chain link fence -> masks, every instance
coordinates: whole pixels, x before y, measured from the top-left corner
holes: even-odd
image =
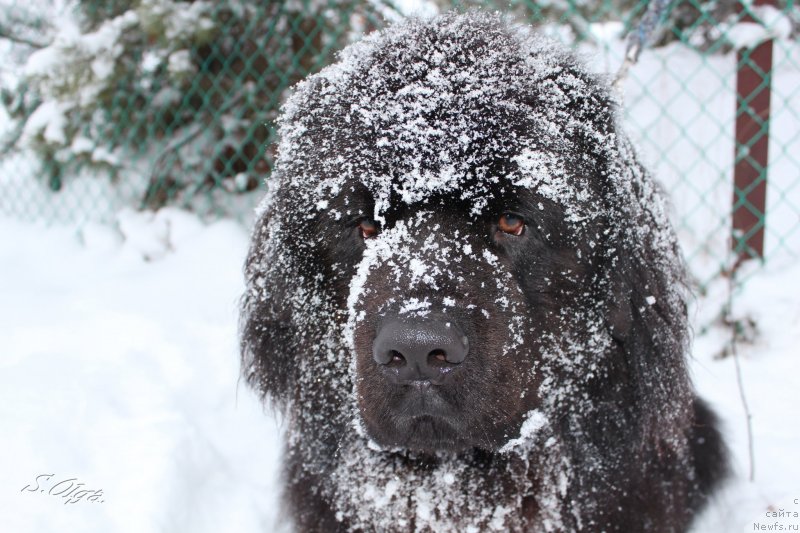
[[[248,222],[274,161],[274,124],[278,108],[295,82],[335,59],[335,52],[362,35],[418,10],[424,17],[441,10],[478,8],[499,10],[575,47],[598,72],[614,76],[625,58],[625,39],[649,7],[647,0],[581,0],[503,1],[481,0],[278,0],[274,1],[80,0],[0,0],[0,214],[52,223],[110,221],[121,208],[154,209],[169,205],[189,208],[207,217],[234,216]],[[648,47],[628,72],[621,87],[626,126],[648,164],[671,195],[675,219],[687,260],[700,288],[731,273],[743,259],[795,260],[800,251],[800,12],[793,0],[677,0],[666,3]]]

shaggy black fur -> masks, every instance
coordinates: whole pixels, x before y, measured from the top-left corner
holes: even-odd
[[[618,127],[608,89],[564,50],[494,16],[473,14],[410,22],[370,38],[345,53],[341,63],[304,82],[284,108],[278,164],[255,231],[247,264],[241,328],[243,371],[249,382],[281,409],[287,420],[285,495],[289,513],[299,531],[557,531],[684,532],[727,472],[724,449],[712,411],[695,396],[686,371],[687,331],[683,267],[657,191]],[[398,321],[411,327],[455,328],[469,350],[463,363],[441,362],[436,379],[399,380],[393,366],[375,361],[375,340],[389,323]],[[503,222],[525,220],[520,236],[503,230]]]

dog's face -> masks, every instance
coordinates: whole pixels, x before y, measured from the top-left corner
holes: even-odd
[[[320,171],[317,179],[289,180],[283,200],[292,205],[285,216],[295,218],[289,225],[298,229],[286,246],[303,246],[315,264],[328,266],[323,273],[340,307],[349,311],[345,337],[355,363],[353,373],[359,411],[369,436],[382,445],[427,452],[461,451],[467,448],[497,449],[517,434],[526,414],[539,407],[544,351],[556,349],[565,327],[564,315],[581,310],[598,295],[592,285],[597,279],[605,210],[597,188],[600,170],[593,159],[569,150],[574,141],[560,131],[548,132],[530,92],[498,99],[474,96],[475,86],[453,86],[450,73],[424,59],[409,69],[427,68],[410,87],[367,86],[342,117],[328,118],[338,106],[322,106],[326,119],[352,125],[337,129],[334,140],[305,130],[300,139],[315,156],[313,164]],[[353,123],[354,117],[372,114],[369,125]],[[489,72],[472,74],[477,86]]]
[[[287,225],[299,228],[286,243],[318,265],[325,265],[323,282],[334,292],[337,308],[347,308],[348,319],[342,335],[355,365],[352,370],[359,412],[369,435],[381,445],[427,452],[464,450],[469,448],[496,449],[517,435],[526,414],[540,407],[540,385],[548,369],[541,369],[547,351],[557,350],[567,323],[564,316],[584,312],[586,301],[597,296],[592,284],[597,278],[602,247],[577,238],[562,204],[504,179],[485,183],[486,205],[477,212],[454,194],[437,194],[409,204],[398,202],[378,220],[373,216],[375,199],[365,187],[346,187],[326,200],[326,213],[308,222],[308,205],[289,210],[299,216]]]
[[[443,20],[436,29],[424,25],[360,43],[341,62],[302,84],[282,117],[278,163],[248,263],[243,346],[250,379],[275,398],[295,406],[299,424],[332,431],[325,439],[334,442],[351,414],[379,445],[428,453],[503,449],[522,432],[528,437],[538,423],[562,423],[567,412],[590,419],[593,412],[627,403],[656,418],[669,389],[644,374],[658,361],[632,362],[624,350],[636,314],[668,315],[659,306],[680,308],[682,301],[668,291],[665,280],[678,278],[679,269],[670,270],[675,245],[660,211],[639,206],[654,195],[624,141],[617,136],[611,101],[601,84],[551,43],[517,36],[497,19],[479,17],[480,33],[457,17]],[[659,400],[646,405],[634,399],[652,392]],[[639,421],[612,421],[636,433]],[[675,346],[681,344],[682,325],[675,323]],[[322,419],[336,416],[338,426]]]
[[[348,294],[358,407],[370,436],[383,445],[422,451],[461,451],[466,448],[496,449],[518,434],[525,415],[540,406],[543,354],[566,327],[561,315],[577,310],[573,303],[587,300],[597,269],[596,251],[576,245],[562,209],[556,202],[504,180],[486,184],[487,204],[480,212],[471,213],[469,204],[444,194],[400,209],[378,221],[367,215],[340,229],[351,237],[346,245],[361,250],[360,262],[351,272]],[[351,192],[338,205],[364,205],[366,214],[372,212],[368,193],[359,198]]]

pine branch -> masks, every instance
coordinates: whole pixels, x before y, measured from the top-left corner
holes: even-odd
[[[159,175],[163,169],[165,161],[169,155],[175,153],[181,148],[198,137],[202,133],[207,131],[212,118],[208,116],[208,120],[198,120],[189,126],[181,137],[167,144],[167,145],[155,159],[151,167],[149,182],[146,192],[142,199],[140,208],[144,208],[153,203],[153,199],[159,197],[159,192],[163,187]],[[223,104],[217,111],[218,114],[222,115],[238,104],[246,97],[250,94],[247,89],[252,89],[252,87],[246,87],[246,88]],[[173,184],[167,184],[168,187]]]
[[[47,47],[50,43],[46,42],[42,42],[30,39],[16,34],[8,28],[0,24],[0,39],[5,39],[14,43],[24,45],[32,48],[39,49]]]
[[[13,151],[17,146],[28,120],[33,113],[41,105],[41,101],[37,101],[29,108],[25,110],[24,115],[17,123],[16,127],[2,139],[0,139],[0,159]]]

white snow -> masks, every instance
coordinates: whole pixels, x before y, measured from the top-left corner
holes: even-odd
[[[792,23],[787,14],[773,6],[767,5],[749,7],[756,17],[756,21],[736,21],[727,25],[723,24],[720,30],[728,41],[737,49],[751,48],[766,40],[774,38],[789,38],[792,28]]]
[[[241,288],[241,266],[248,234],[234,223],[225,221],[206,226],[187,213],[167,209],[154,216],[126,212],[114,228],[96,225],[82,229],[45,229],[0,218],[0,295],[0,435],[0,471],[4,472],[0,511],[3,531],[40,532],[66,529],[85,532],[200,531],[271,531],[276,516],[277,468],[281,444],[278,426],[247,387],[240,384],[236,334],[237,302]],[[72,504],[56,493],[82,482],[82,489],[102,490],[102,503],[85,498]],[[38,479],[42,492],[21,491],[44,473],[54,477]]]
[[[407,16],[411,15],[421,17],[429,17],[438,13],[439,11],[435,3],[429,0],[396,0],[394,4],[400,12]]]
[[[695,339],[692,366],[694,380],[700,392],[722,416],[725,438],[732,451],[735,477],[704,515],[694,530],[698,533],[728,531],[754,531],[754,521],[764,524],[776,522],[765,513],[772,510],[800,511],[799,505],[786,503],[800,497],[800,461],[796,460],[800,435],[797,394],[800,389],[800,362],[798,358],[800,339],[800,265],[770,267],[749,279],[742,293],[734,299],[734,316],[740,319],[751,317],[756,321],[758,334],[752,343],[739,343],[737,347],[741,365],[744,389],[753,419],[755,466],[755,482],[747,481],[749,465],[745,415],[739,398],[734,361],[730,356],[721,360],[715,358],[730,340],[730,330],[717,326]],[[717,297],[698,301],[696,316],[719,308],[720,302]],[[792,522],[794,528],[800,527],[800,518]]]
[[[131,10],[103,24],[95,31],[81,35],[74,16],[59,19],[58,29],[52,44],[33,53],[28,59],[24,67],[24,72],[31,80],[35,80],[43,95],[53,97],[58,101],[62,92],[72,84],[80,84],[80,88],[71,104],[88,105],[98,96],[113,73],[118,58],[123,51],[123,47],[119,42],[125,30],[138,23],[137,14]]]
[[[47,141],[56,144],[64,145],[67,141],[64,129],[67,122],[65,114],[69,110],[70,105],[52,101],[48,101],[43,103],[32,113],[27,122],[23,131],[23,140],[30,142],[30,140],[40,135]]]
[[[501,453],[506,453],[530,440],[537,431],[544,427],[547,422],[547,417],[541,412],[536,410],[530,412],[520,428],[520,433],[519,437],[512,439],[505,444],[500,450]]]
[[[174,75],[182,75],[191,72],[194,68],[189,50],[183,49],[185,50],[179,50],[171,53],[168,59],[168,71]]]

